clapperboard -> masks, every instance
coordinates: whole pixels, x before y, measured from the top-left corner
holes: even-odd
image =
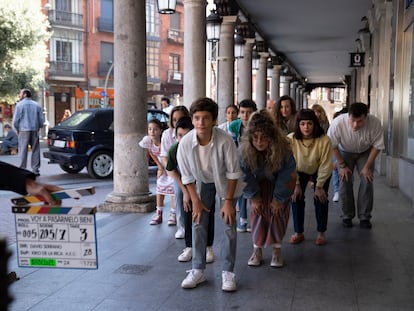
[[[95,214],[96,214],[96,206],[54,206],[45,204],[45,199],[41,196],[25,196],[11,199],[12,203],[12,211],[15,216],[18,262],[19,267],[67,268],[98,269]],[[53,192],[52,196],[55,200],[78,199],[82,196],[95,194],[95,187],[87,187]]]

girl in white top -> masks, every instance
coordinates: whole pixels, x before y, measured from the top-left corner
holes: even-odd
[[[188,110],[185,106],[179,105],[181,106],[174,106],[171,111],[170,115],[169,124],[170,127],[163,132],[161,138],[161,151],[160,153],[162,166],[165,168],[167,164],[168,152],[172,145],[177,142],[175,135],[175,129],[177,121],[181,118],[185,116],[189,116]],[[178,225],[176,237],[182,238],[184,231],[184,219],[180,212],[176,214],[175,205],[176,207],[175,197],[173,193],[171,202],[172,208],[169,216],[168,225],[171,226],[175,226],[178,221]],[[169,175],[168,178],[172,179]]]
[[[232,105],[227,106],[225,111],[226,113],[226,122],[222,123],[223,124],[218,125],[218,129],[219,128],[230,134],[229,127],[230,123],[238,118],[238,107],[232,104]]]
[[[150,223],[152,225],[157,225],[162,223],[162,211],[164,203],[164,199],[165,195],[174,195],[173,186],[173,179],[167,175],[160,155],[161,151],[161,140],[162,126],[161,122],[157,119],[153,119],[148,122],[148,135],[143,138],[139,143],[139,146],[143,148],[148,149],[149,154],[154,161],[158,165],[157,178],[157,193],[156,197],[157,205],[157,210]]]

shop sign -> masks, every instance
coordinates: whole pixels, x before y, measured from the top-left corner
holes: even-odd
[[[365,65],[364,66],[365,53],[362,53],[359,52],[355,53],[350,53],[350,67],[364,67]]]

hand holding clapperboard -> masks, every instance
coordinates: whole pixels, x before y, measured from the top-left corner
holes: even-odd
[[[94,269],[98,268],[97,261],[96,230],[95,218],[96,206],[76,206],[72,207],[62,206],[54,206],[45,204],[45,199],[41,196],[30,195],[10,199],[13,204],[12,211],[15,215],[18,256],[18,263],[20,267],[74,268]],[[63,190],[51,193],[52,197],[58,201],[70,198],[75,199],[96,193],[94,187],[79,188]]]

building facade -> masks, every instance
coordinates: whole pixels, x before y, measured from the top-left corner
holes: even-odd
[[[58,123],[65,109],[69,109],[73,112],[82,109],[117,105],[114,101],[114,67],[116,63],[114,56],[114,0],[42,0],[43,11],[48,16],[52,36],[48,43],[49,55],[48,61],[49,65],[45,72],[45,87],[43,91],[48,121],[51,127]],[[177,14],[159,16],[156,0],[146,0],[147,66],[147,92],[148,102],[159,103],[163,96],[169,97],[173,103],[179,103],[183,90],[183,5],[181,1],[177,2]]]

